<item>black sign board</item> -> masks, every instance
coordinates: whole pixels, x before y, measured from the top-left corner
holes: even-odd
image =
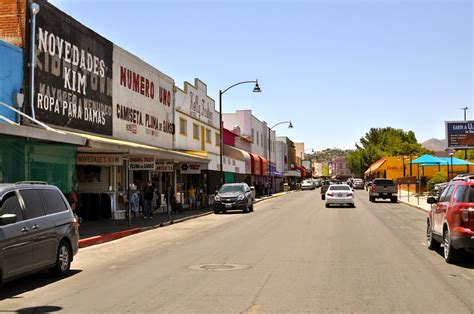
[[[36,33],[35,46],[36,50],[35,83],[35,94],[34,105],[36,118],[41,121],[52,125],[99,134],[112,135],[112,66],[113,44],[45,1],[39,0],[40,10],[36,17]]]

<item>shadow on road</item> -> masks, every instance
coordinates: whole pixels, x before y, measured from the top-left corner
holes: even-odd
[[[474,252],[459,251],[459,255],[457,261],[452,264],[463,268],[470,269],[474,269]],[[444,259],[444,251],[442,245],[436,252],[440,257]]]
[[[26,292],[37,289],[62,280],[76,275],[83,270],[71,270],[68,276],[63,277],[59,277],[51,274],[47,271],[43,271],[5,283],[0,290],[0,301],[5,299],[14,298],[24,298],[17,296]],[[35,313],[42,313],[45,311],[40,311],[36,310]],[[17,312],[20,313],[31,313],[29,312]],[[34,307],[30,309],[36,309]]]

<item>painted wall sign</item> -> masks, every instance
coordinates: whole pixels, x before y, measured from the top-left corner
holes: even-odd
[[[35,80],[35,113],[38,120],[57,126],[112,136],[112,56],[113,46],[111,42],[102,37],[45,1],[39,0],[41,11],[36,17],[37,23],[35,43],[36,47]],[[29,71],[27,66],[24,71]],[[28,105],[26,110],[31,110]]]
[[[141,157],[135,156],[129,158],[129,168],[132,170],[155,170],[155,158],[153,157]]]
[[[174,170],[174,162],[172,161],[162,161],[156,160],[155,163],[155,171],[158,172],[173,172]]]
[[[175,130],[173,115],[174,108],[172,95],[174,86],[173,80],[154,68],[118,46],[114,45],[113,60],[113,120],[114,126],[113,133],[114,137],[135,142],[171,149]]]
[[[180,166],[180,173],[183,174],[200,174],[201,172],[201,166],[200,164],[196,164],[182,163]]]
[[[77,156],[76,164],[79,165],[96,165],[111,166],[113,165],[120,166],[123,164],[123,160],[122,155],[116,154],[96,154],[82,153],[78,153]]]
[[[448,147],[453,148],[474,148],[474,121],[447,121],[445,124],[446,132],[446,136],[448,143]]]
[[[215,101],[207,95],[207,87],[205,83],[196,78],[194,86],[188,82],[184,82],[184,91],[181,93],[176,93],[176,106],[178,110],[208,125],[219,128],[218,113],[215,109]]]

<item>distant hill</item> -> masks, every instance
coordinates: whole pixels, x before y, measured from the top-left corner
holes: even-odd
[[[317,151],[312,154],[308,154],[305,156],[310,156],[310,159],[314,160],[318,162],[325,162],[333,160],[336,157],[345,157],[349,154],[353,152],[353,150],[342,149],[336,148],[329,148],[321,151]]]
[[[427,149],[435,151],[444,151],[447,147],[447,140],[445,139],[441,139],[443,140],[433,138],[432,139],[422,142],[421,145]]]

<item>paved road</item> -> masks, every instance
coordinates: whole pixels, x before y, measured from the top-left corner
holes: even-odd
[[[474,260],[471,254],[461,265],[447,265],[440,253],[428,251],[424,243],[425,213],[402,204],[380,203],[370,204],[365,191],[357,191],[357,208],[325,208],[318,191],[307,191],[285,196],[257,204],[254,214],[211,215],[93,247],[82,249],[73,264],[73,276],[59,280],[40,274],[7,284],[0,292],[0,312],[17,312],[63,310],[69,312],[228,312],[232,313],[285,312],[435,312],[468,313],[474,311]]]

